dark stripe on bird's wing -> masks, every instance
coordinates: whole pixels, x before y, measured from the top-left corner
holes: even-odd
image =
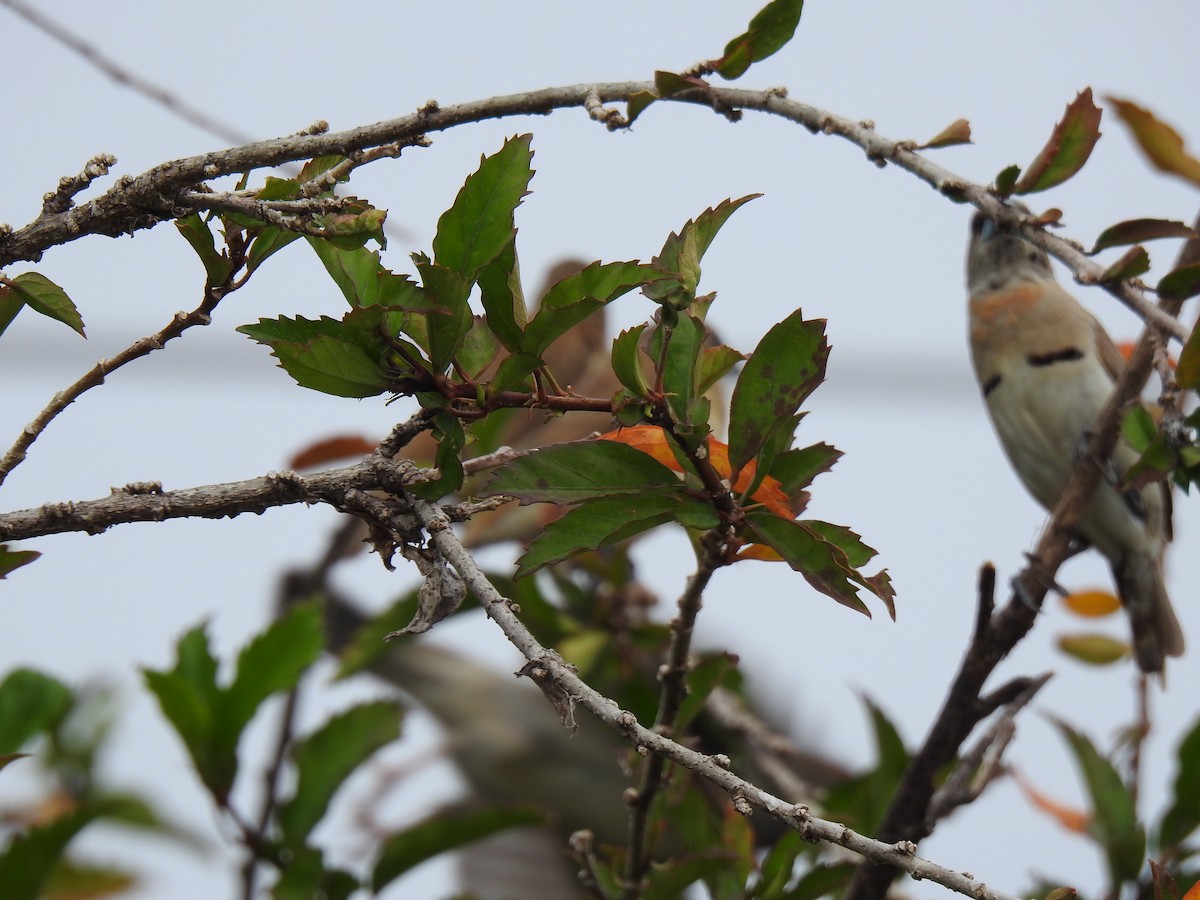
[[[1042,354],[1030,354],[1026,356],[1027,363],[1035,367],[1043,367],[1066,361],[1075,361],[1083,358],[1083,352],[1076,347],[1072,346]]]
[[[984,399],[1002,382],[1002,378],[998,373],[985,382],[982,387],[982,392]]]

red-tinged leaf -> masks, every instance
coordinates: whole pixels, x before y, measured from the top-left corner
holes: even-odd
[[[22,302],[35,312],[66,324],[80,335],[86,338],[83,321],[75,305],[63,289],[46,277],[36,272],[27,272],[8,280],[8,286]]]
[[[0,544],[0,579],[4,579],[9,574],[15,570],[32,562],[42,554],[38,551],[26,550],[12,550],[5,544]]]
[[[1192,228],[1180,221],[1144,218],[1121,222],[1106,229],[1098,236],[1089,255],[1093,255],[1111,247],[1140,243],[1144,241],[1166,238],[1196,238],[1197,234]]]
[[[1077,895],[1076,889],[1072,887],[1059,887],[1049,892],[1046,896],[1045,900],[1067,900]]]
[[[1063,215],[1062,210],[1052,207],[1035,216],[1033,221],[1037,224],[1045,226],[1054,226],[1060,223]]]
[[[1128,657],[1130,653],[1130,647],[1128,643],[1097,633],[1065,635],[1058,639],[1058,646],[1064,653],[1081,662],[1096,666],[1109,665]]]
[[[917,149],[933,149],[957,145],[972,143],[971,130],[968,120],[960,117],[953,122],[924,144],[919,145]]]
[[[1176,370],[1176,380],[1181,388],[1193,390],[1200,388],[1200,323],[1193,329],[1180,353],[1179,359]]]
[[[1130,129],[1142,150],[1152,164],[1162,171],[1178,176],[1200,187],[1200,161],[1186,152],[1182,138],[1174,128],[1158,119],[1149,111],[1131,102],[1113,97],[1107,97],[1119,116]]]
[[[1091,89],[1087,87],[1068,105],[1063,118],[1055,127],[1048,142],[1013,187],[1013,193],[1026,194],[1042,191],[1062,183],[1078,172],[1086,162],[1100,135],[1099,129],[1101,110],[1094,104]]]
[[[1185,300],[1200,294],[1200,262],[1179,267],[1170,272],[1161,279],[1156,288],[1161,299]]]
[[[1018,772],[1014,770],[1013,775],[1020,790],[1035,807],[1046,813],[1062,827],[1075,834],[1086,834],[1092,818],[1086,811],[1067,806],[1052,799],[1035,788]]]
[[[792,39],[803,10],[803,0],[773,0],[753,16],[745,33],[734,38],[727,43],[722,58],[714,62],[714,68],[724,77],[731,80],[739,77],[754,63],[773,55]]]
[[[1021,168],[1015,164],[1007,167],[999,172],[994,180],[994,186],[996,193],[1002,196],[1007,196],[1011,194],[1017,181],[1021,172]]]
[[[287,465],[292,469],[302,469],[311,468],[334,462],[358,459],[372,452],[378,445],[378,441],[373,441],[361,435],[340,435],[312,443],[294,455]]]
[[[1145,249],[1139,245],[1131,248],[1105,270],[1100,277],[1101,283],[1108,283],[1138,277],[1150,270],[1150,263],[1149,257]]]
[[[1101,590],[1091,590],[1071,593],[1062,598],[1063,605],[1071,612],[1078,616],[1089,618],[1106,617],[1118,611],[1121,607],[1120,601],[1116,596],[1109,592]]]

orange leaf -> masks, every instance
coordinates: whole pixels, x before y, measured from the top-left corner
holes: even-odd
[[[378,441],[372,441],[359,435],[340,435],[311,444],[297,453],[288,463],[289,468],[296,469],[310,468],[332,462],[351,459],[357,459],[373,451],[378,445]]]
[[[1113,613],[1120,609],[1120,600],[1111,593],[1101,590],[1073,592],[1063,598],[1064,605],[1072,612],[1080,616],[1092,618],[1104,617]]]
[[[1014,770],[1013,775],[1021,791],[1034,806],[1048,814],[1067,830],[1079,834],[1087,833],[1091,817],[1086,813],[1077,809],[1071,808],[1052,800],[1032,787],[1019,773]]]
[[[681,472],[682,468],[672,452],[665,432],[660,427],[649,425],[641,425],[613,431],[600,435],[598,439],[620,442],[646,453],[673,471]],[[750,498],[780,516],[789,520],[794,518],[788,499],[779,481],[767,475]],[[731,474],[728,445],[710,436],[707,442],[708,460],[719,475],[728,482]],[[741,470],[731,489],[736,493],[744,493],[755,480],[756,466],[752,461]]]
[[[1197,881],[1183,896],[1180,900],[1200,900],[1200,881]]]

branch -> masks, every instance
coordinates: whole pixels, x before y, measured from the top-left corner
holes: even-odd
[[[24,228],[0,235],[0,268],[20,260],[38,261],[45,250],[89,234],[117,236],[152,226],[188,212],[180,199],[198,185],[221,176],[333,154],[346,156],[390,144],[423,144],[426,135],[468,123],[520,115],[544,115],[561,108],[578,107],[611,126],[620,122],[597,112],[601,104],[628,100],[632,95],[656,90],[651,82],[617,82],[554,87],[443,107],[432,101],[412,115],[343,131],[317,134],[307,133],[259,142],[164,163],[136,176],[125,176],[108,192],[81,206],[59,213],[44,213]],[[773,114],[805,126],[812,132],[839,136],[862,148],[868,159],[881,167],[890,162],[920,178],[944,195],[969,201],[1001,222],[1020,226],[1027,238],[1062,261],[1082,284],[1098,284],[1104,268],[1086,258],[1074,244],[1031,225],[1028,218],[1008,208],[983,185],[971,183],[911,149],[911,142],[888,139],[874,132],[872,123],[857,121],[788,98],[780,88],[755,91],[714,87],[684,92],[657,102],[701,105],[723,116],[732,110],[753,110]],[[1181,341],[1187,337],[1182,326],[1156,310],[1139,289],[1124,282],[1103,287],[1145,319]]]
[[[788,803],[733,774],[715,759],[683,746],[639,724],[635,716],[588,686],[558,654],[542,646],[521,622],[507,599],[493,586],[458,539],[444,513],[435,505],[402,493],[401,500],[407,502],[429,534],[430,542],[478,597],[487,614],[529,662],[522,670],[558,705],[580,703],[601,720],[619,732],[637,748],[667,757],[719,786],[732,796],[736,810],[746,815],[752,807],[760,808],[797,830],[806,840],[837,844],[878,863],[903,869],[915,878],[934,881],[954,891],[981,900],[1015,900],[961,873],[917,857],[912,843],[889,844],[858,834],[844,825],[816,817],[805,806]]]

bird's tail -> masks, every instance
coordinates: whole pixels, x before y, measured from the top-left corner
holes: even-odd
[[[1166,590],[1160,560],[1148,556],[1131,554],[1120,561],[1113,569],[1121,599],[1131,620],[1135,658],[1140,669],[1147,673],[1159,673],[1163,671],[1165,656],[1176,657],[1184,653],[1184,637]]]

